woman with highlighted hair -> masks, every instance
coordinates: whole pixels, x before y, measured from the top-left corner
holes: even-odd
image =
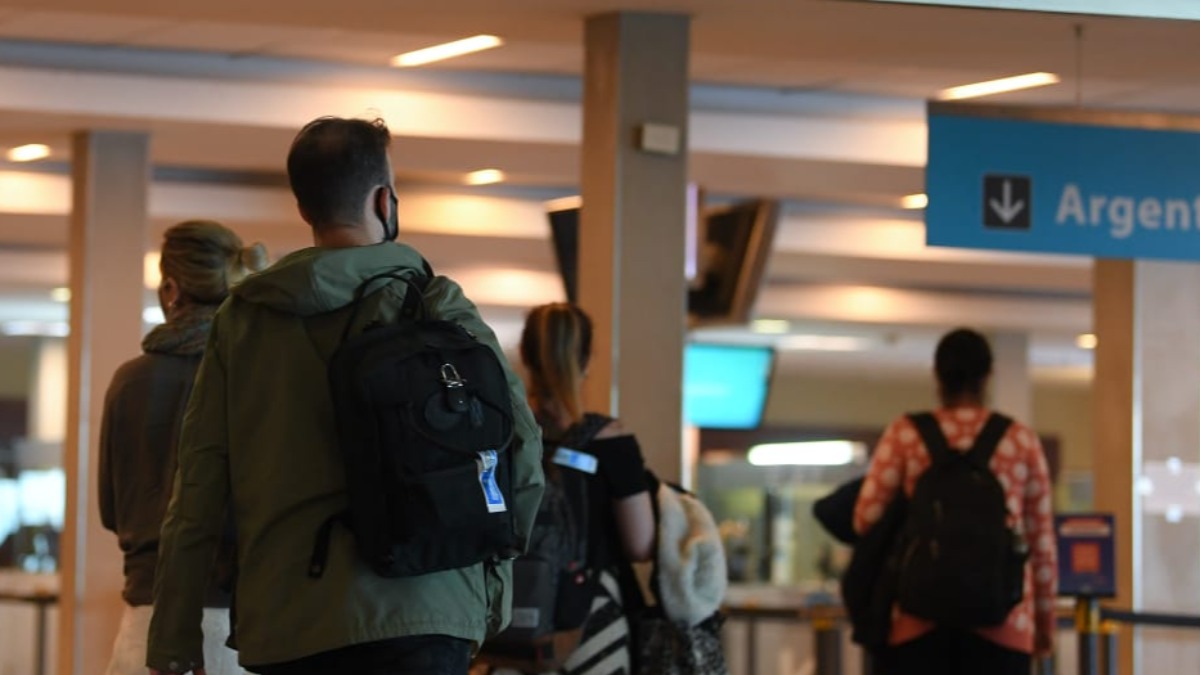
[[[570,675],[631,673],[631,633],[627,614],[643,601],[628,563],[649,561],[654,555],[655,519],[643,457],[635,437],[622,429],[616,420],[583,410],[582,389],[591,355],[592,321],[576,304],[559,303],[535,307],[528,316],[519,349],[527,375],[529,403],[549,443],[543,460],[549,482],[562,471],[581,471],[587,482],[587,566],[597,583],[581,642],[559,671]],[[588,440],[572,448],[554,441],[571,438]]]

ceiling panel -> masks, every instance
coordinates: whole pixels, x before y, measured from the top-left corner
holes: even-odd
[[[88,43],[119,44],[128,36],[151,32],[170,25],[169,21],[153,16],[115,16],[84,12],[25,11],[0,16],[0,37],[5,37],[38,40],[66,41]]]
[[[1073,74],[1077,68],[1075,24],[1084,23],[1083,68],[1088,77],[1131,79],[1154,76],[1179,83],[1200,75],[1200,23],[1068,16],[798,0],[786,4],[771,0],[744,0],[738,3],[636,0],[571,4],[534,0],[513,0],[500,6],[469,0],[444,0],[435,4],[397,3],[384,7],[367,0],[345,0],[335,9],[315,0],[300,0],[284,5],[244,4],[235,0],[147,5],[137,0],[109,0],[101,8],[86,0],[49,0],[37,3],[16,1],[14,5],[39,8],[0,20],[0,36],[110,43],[126,37],[138,44],[239,52],[261,48],[270,53],[376,64],[399,52],[481,32],[501,34],[511,45],[439,67],[538,72],[578,72],[582,66],[579,50],[583,16],[592,11],[663,9],[693,13],[693,75],[700,80],[792,87],[829,85],[859,91],[870,83],[897,83],[901,92],[933,90],[956,83],[1035,69]],[[60,15],[45,11],[54,8],[71,10]]]
[[[330,28],[317,32],[310,30],[292,30],[291,34],[281,33],[278,38],[263,48],[263,54],[352,62],[367,65],[386,66],[395,55],[466,37],[458,34],[436,34],[392,33],[373,31],[356,31],[334,28]]]
[[[180,21],[125,37],[123,43],[130,46],[239,53],[259,52],[276,43],[298,39],[297,33],[304,33],[308,31],[278,26],[206,21]]]
[[[559,73],[579,73],[583,70],[584,52],[582,45],[532,41],[513,41],[497,48],[430,65],[430,68],[461,70],[502,71]]]

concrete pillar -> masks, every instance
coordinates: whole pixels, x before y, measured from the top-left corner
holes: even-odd
[[[616,13],[590,17],[586,24],[586,48],[582,185],[583,203],[580,242],[580,303],[595,321],[596,334],[586,394],[589,407],[619,416],[626,427],[638,435],[649,465],[666,478],[678,479],[682,472],[682,368],[686,321],[685,249],[686,231],[689,18],[683,15]]]
[[[119,364],[139,353],[142,326],[143,262],[146,240],[149,169],[148,138],[146,134],[123,132],[80,132],[73,137],[73,198],[70,237],[71,334],[68,343],[69,376],[64,464],[67,480],[67,504],[63,549],[58,671],[61,675],[89,675],[104,671],[121,614],[122,560],[114,536],[102,529],[96,496],[98,440],[105,391]]]
[[[1030,362],[1030,345],[1029,336],[1024,333],[993,333],[990,339],[994,357],[992,384],[991,407],[1028,424],[1033,425],[1032,410],[1032,385]]]
[[[1193,613],[1200,600],[1200,516],[1195,488],[1200,477],[1200,265],[1143,261],[1135,262],[1098,262],[1095,287],[1098,344],[1096,379],[1096,501],[1099,508],[1118,514],[1119,605],[1150,611]],[[1146,629],[1123,634],[1120,672],[1138,674],[1167,672],[1181,664],[1200,662],[1200,646],[1189,633]]]

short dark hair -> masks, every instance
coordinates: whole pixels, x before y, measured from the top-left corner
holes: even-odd
[[[935,372],[944,396],[952,397],[964,394],[981,395],[985,381],[992,371],[993,359],[990,347],[985,337],[976,331],[966,328],[959,328],[944,335],[938,343],[935,354]]]
[[[362,204],[369,191],[381,185],[391,185],[393,180],[389,167],[388,154],[391,138],[383,119],[365,120],[322,116],[303,127],[293,141],[287,159],[287,168],[290,185],[303,215],[315,227],[333,224],[354,224],[361,218]]]

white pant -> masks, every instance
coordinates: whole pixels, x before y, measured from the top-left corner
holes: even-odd
[[[126,605],[106,675],[147,675],[146,658],[148,631],[153,611],[153,606],[130,607]],[[229,634],[229,611],[225,609],[204,609],[202,627],[204,635],[204,657],[205,669],[208,675],[243,675],[244,671],[238,665],[236,652],[226,647],[225,642]]]

